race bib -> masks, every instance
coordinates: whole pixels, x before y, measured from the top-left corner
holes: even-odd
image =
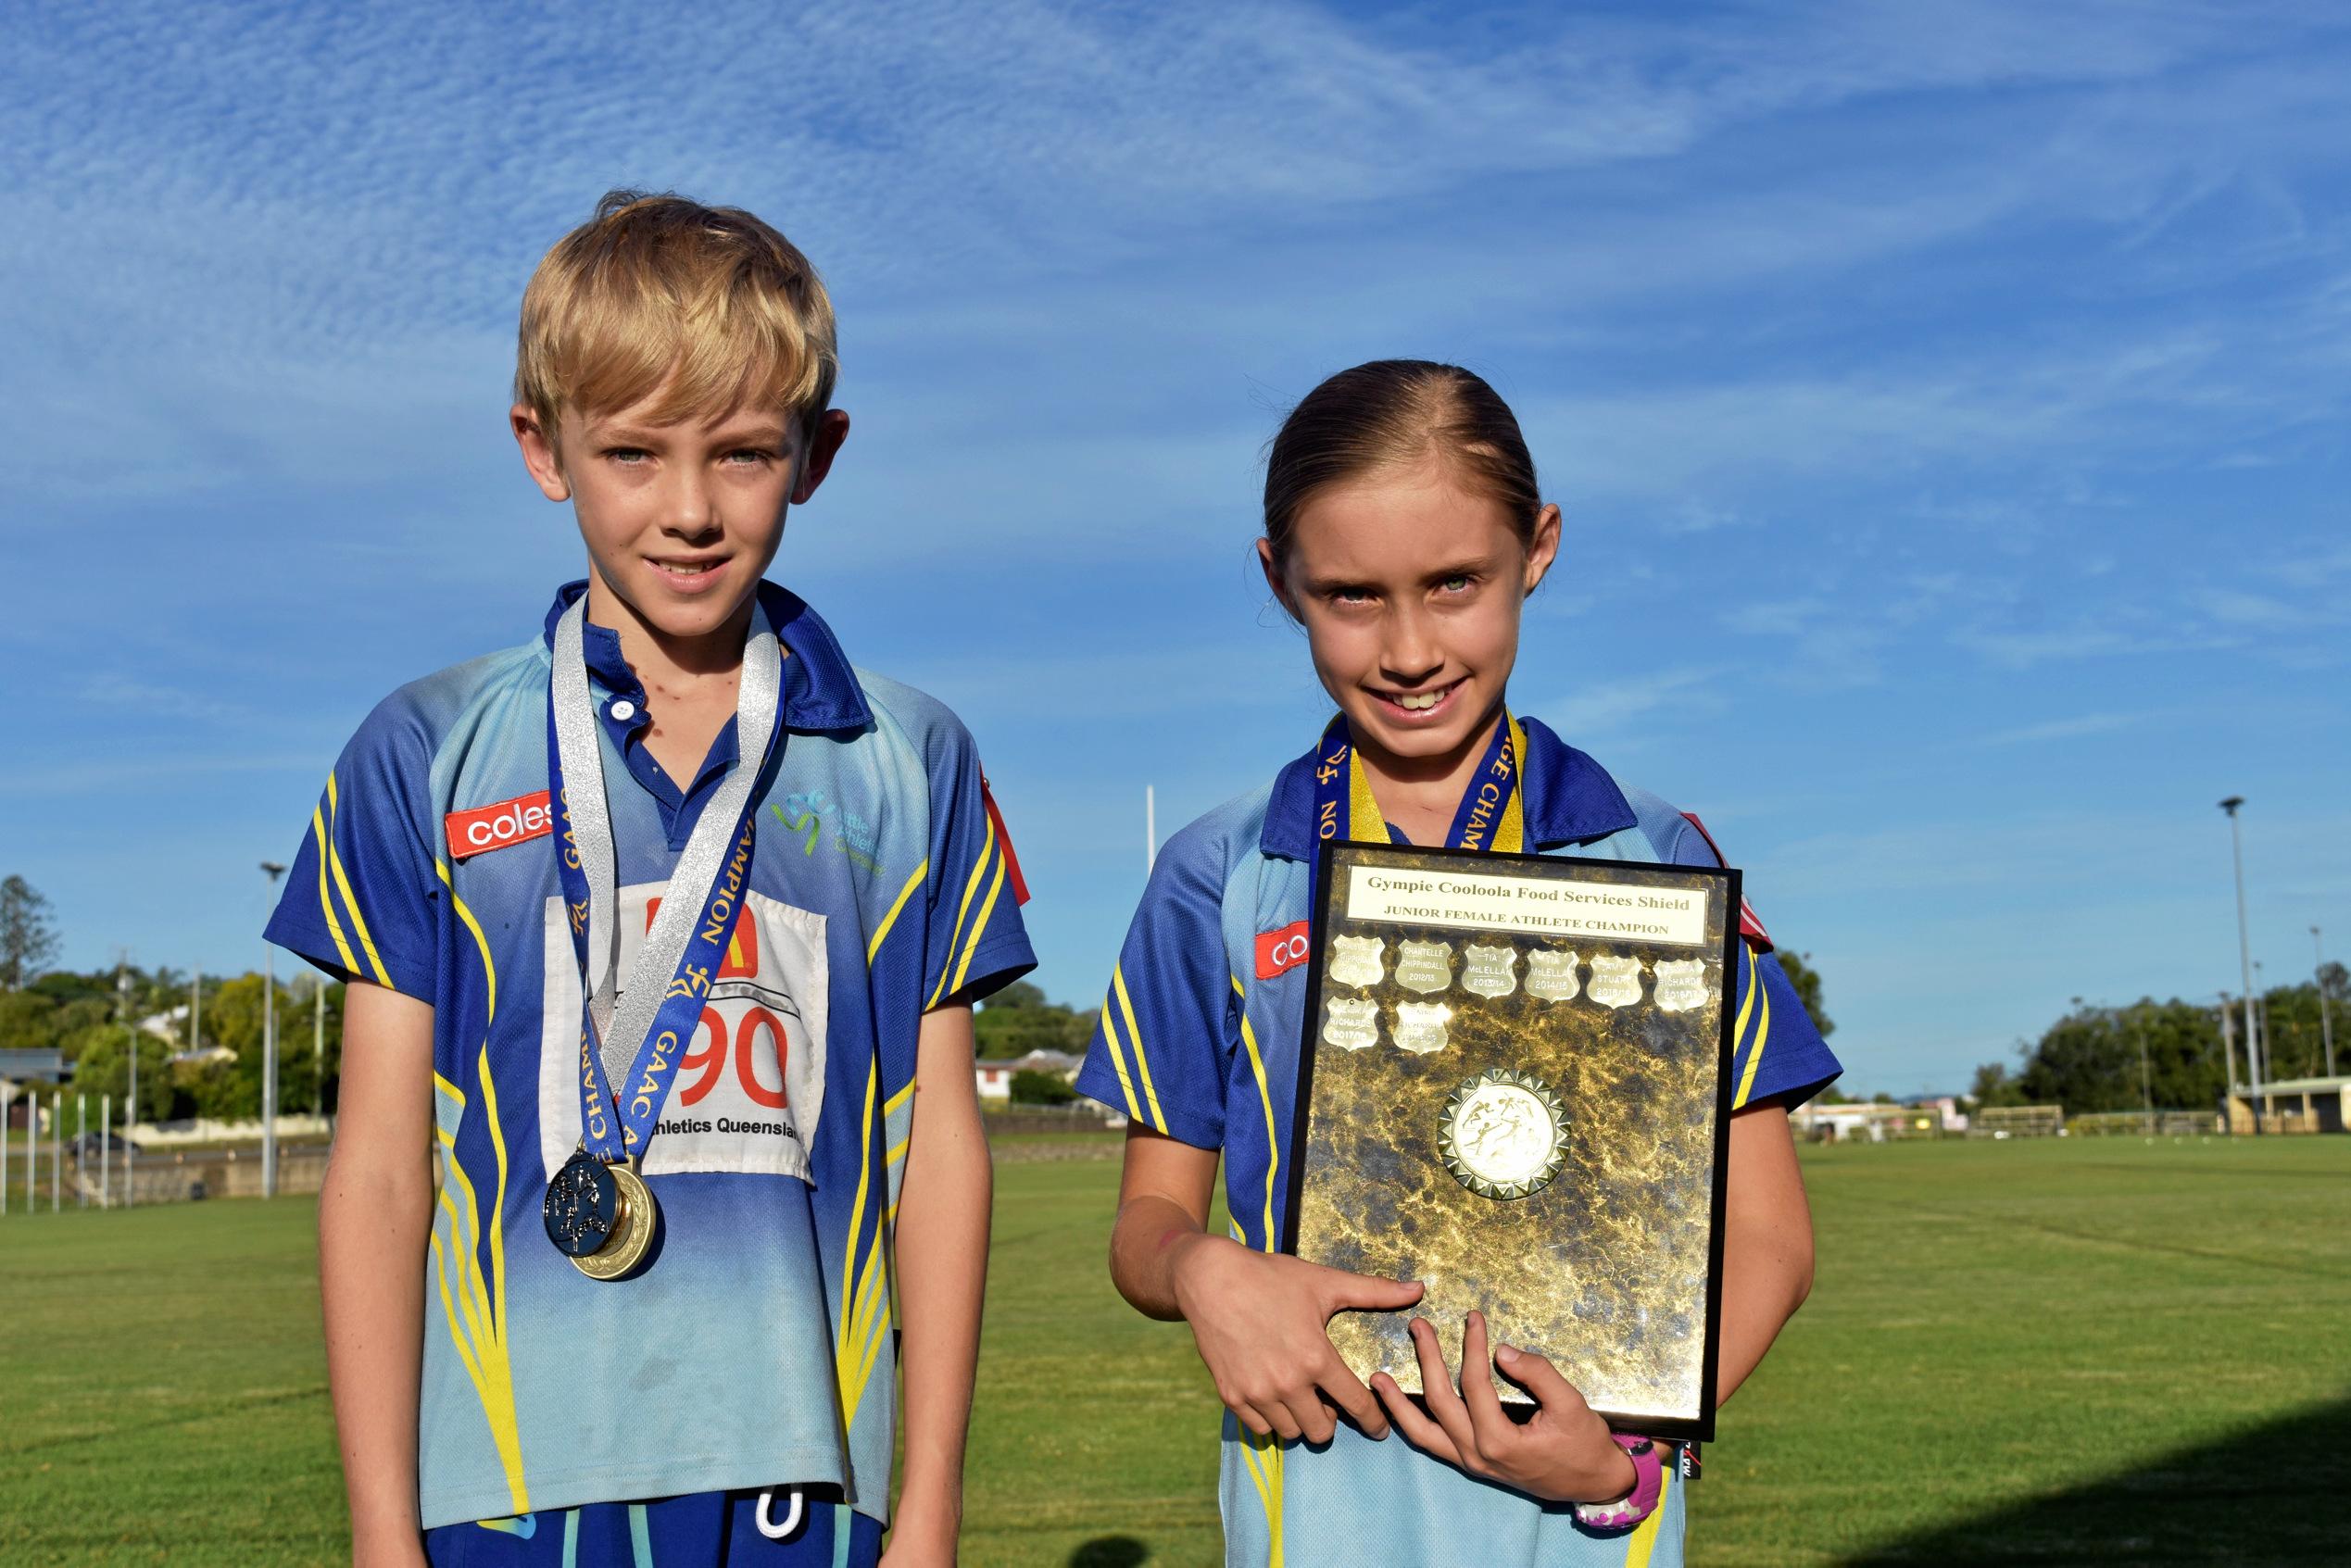
[[[683,1172],[720,1172],[809,1177],[808,1147],[822,1111],[829,981],[824,916],[748,892],[728,952],[715,975],[640,1169],[647,1176]],[[579,1144],[578,1031],[582,1010],[580,975],[560,898],[548,898],[545,909],[545,997],[539,1086],[542,1158],[550,1178]],[[648,883],[618,890],[622,974],[630,976],[665,885]]]

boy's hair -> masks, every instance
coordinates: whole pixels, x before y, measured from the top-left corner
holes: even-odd
[[[782,408],[798,420],[806,436],[827,408],[838,369],[835,315],[824,285],[802,253],[770,225],[742,209],[707,207],[673,194],[613,190],[599,200],[594,218],[558,241],[540,262],[522,296],[514,398],[533,409],[552,445],[566,410],[590,416],[611,413],[659,393],[648,417],[657,423],[723,415],[742,406]]]
[[[1531,457],[1512,410],[1482,378],[1461,367],[1427,360],[1371,361],[1334,374],[1314,389],[1291,411],[1269,446],[1264,502],[1264,533],[1276,566],[1285,565],[1297,514],[1319,490],[1381,470],[1406,467],[1432,458],[1445,464],[1466,490],[1501,504],[1522,545],[1531,546],[1543,505]]]

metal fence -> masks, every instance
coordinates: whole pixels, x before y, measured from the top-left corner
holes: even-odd
[[[109,1159],[103,1160],[95,1150],[79,1156],[70,1143],[60,1149],[45,1138],[38,1148],[29,1182],[21,1143],[14,1140],[6,1177],[0,1180],[6,1217],[47,1213],[66,1209],[137,1206],[221,1198],[259,1197],[262,1192],[262,1161],[258,1148],[139,1153],[134,1160],[118,1142]],[[277,1163],[277,1190],[280,1195],[316,1194],[322,1184],[328,1151],[325,1145],[280,1146]]]

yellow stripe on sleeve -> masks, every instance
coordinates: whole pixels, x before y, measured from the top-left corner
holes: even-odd
[[[982,849],[970,872],[959,909],[956,922],[947,949],[949,962],[943,962],[937,985],[925,1006],[925,1010],[937,1007],[946,992],[953,956],[960,947],[970,909],[995,847],[995,831],[992,819],[987,822]]]
[[[318,887],[322,914],[335,945],[346,972],[356,975],[358,972],[358,960],[345,936],[341,922],[334,910],[329,887],[328,872],[330,847],[327,828],[321,811],[314,807],[313,819],[314,839],[317,847]]]
[[[1759,963],[1751,950],[1748,960],[1752,983],[1752,994],[1761,997],[1760,1012],[1739,1088],[1733,1102],[1733,1110],[1744,1107],[1750,1100],[1759,1064],[1767,1047],[1771,1003]]]
[[[362,912],[346,874],[334,844],[333,831],[339,812],[336,777],[331,771],[328,784],[329,829],[325,846],[328,866],[351,919],[352,926],[378,983],[388,988],[391,983],[366,924]]]
[[[1148,1059],[1129,995],[1123,979],[1123,966],[1114,965],[1113,991],[1126,1026],[1128,1038],[1142,1082],[1152,1123],[1163,1135],[1168,1132],[1148,1062]]]
[[[974,922],[957,968],[952,989],[959,992],[962,989],[971,966],[1004,884],[1007,863],[1004,855],[996,856],[995,871],[983,904]]]
[[[1113,1004],[1114,997],[1106,995],[1100,1014],[1100,1021],[1130,1120],[1143,1120],[1143,1114],[1138,1103],[1120,1044]]]

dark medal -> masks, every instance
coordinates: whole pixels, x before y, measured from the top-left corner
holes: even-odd
[[[542,1211],[547,1234],[559,1251],[574,1260],[596,1254],[610,1238],[621,1220],[619,1190],[608,1166],[582,1149],[575,1152],[550,1181]]]

